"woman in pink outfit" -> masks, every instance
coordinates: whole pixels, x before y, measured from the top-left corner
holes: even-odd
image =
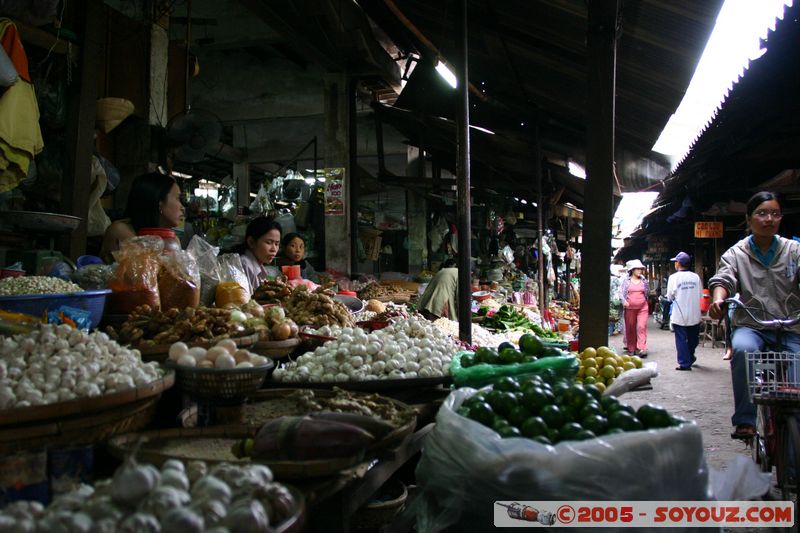
[[[626,266],[629,275],[623,280],[620,290],[620,294],[624,309],[625,335],[625,349],[627,353],[638,355],[642,357],[647,357],[647,322],[649,311],[647,300],[649,293],[649,282],[644,276],[645,267],[639,259],[627,261]]]

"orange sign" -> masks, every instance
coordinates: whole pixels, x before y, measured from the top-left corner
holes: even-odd
[[[694,227],[694,234],[695,238],[723,238],[723,222],[705,221],[700,222],[695,222]]]

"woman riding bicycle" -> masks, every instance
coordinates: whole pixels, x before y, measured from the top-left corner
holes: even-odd
[[[800,264],[800,243],[777,235],[782,216],[780,200],[774,192],[758,192],[747,202],[746,219],[752,234],[736,243],[722,255],[717,273],[710,280],[709,285],[713,290],[713,301],[708,314],[715,319],[723,318],[724,299],[738,292],[744,305],[754,309],[757,317],[764,319],[789,317],[800,311],[800,288],[798,284],[798,268]],[[736,427],[731,438],[749,438],[755,435],[756,412],[748,391],[746,353],[761,351],[766,347],[777,351],[800,352],[800,324],[790,327],[781,334],[780,346],[776,346],[777,331],[763,329],[742,310],[734,310],[732,322],[733,333],[731,337],[733,349],[731,369],[735,408],[731,423]]]

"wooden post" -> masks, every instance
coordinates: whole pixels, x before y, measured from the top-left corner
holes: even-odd
[[[356,99],[357,95],[357,79],[351,75],[347,78],[347,88],[348,122],[349,126],[348,135],[349,163],[348,187],[347,186],[350,223],[350,240],[349,244],[351,257],[350,256],[351,271],[355,271],[358,267],[358,206],[360,191],[360,179],[357,160],[358,154],[357,119]]]
[[[471,206],[470,179],[469,97],[468,58],[467,23],[467,0],[461,0],[459,23],[460,29],[459,50],[460,56],[456,70],[458,95],[457,132],[458,139],[457,180],[458,255],[458,301],[459,335],[462,341],[471,344]]]
[[[595,0],[588,3],[587,51],[588,56],[587,133],[587,177],[584,196],[592,200],[586,204],[584,230],[583,263],[592,267],[583,270],[583,286],[592,288],[582,293],[580,313],[580,348],[607,345],[608,339],[610,277],[607,267],[611,258],[611,244],[610,239],[613,215],[615,90],[616,46],[619,1],[615,0]]]
[[[354,208],[349,201],[350,180],[355,171],[350,165],[349,137],[350,119],[350,107],[347,99],[353,97],[349,92],[348,74],[344,73],[327,73],[324,77],[325,135],[324,150],[324,167],[345,167],[345,174],[343,182],[344,192],[344,214],[325,214],[325,268],[348,274],[352,272],[349,210]]]
[[[238,212],[241,213],[243,208],[249,206],[251,202],[250,195],[250,166],[248,162],[246,135],[246,124],[238,124],[233,126],[233,147],[241,151],[245,154],[244,161],[234,161],[233,166],[233,179],[236,186],[236,204]]]
[[[546,304],[544,276],[544,259],[542,251],[543,247],[544,233],[543,223],[544,218],[543,214],[544,204],[542,188],[543,188],[542,172],[541,151],[538,124],[534,131],[535,139],[534,153],[535,159],[534,169],[537,186],[537,240],[538,254],[537,258],[538,274],[538,289],[539,295],[538,305],[540,313],[544,318],[544,312],[547,308]]]
[[[90,0],[85,5],[81,47],[79,78],[69,86],[68,111],[68,125],[66,139],[68,150],[67,165],[62,179],[61,192],[62,213],[80,217],[83,219],[76,230],[62,237],[59,242],[61,251],[74,260],[86,252],[88,205],[96,112],[95,108],[97,96],[97,78],[100,67],[100,58],[105,57],[105,53],[97,48],[105,45],[104,34],[105,17],[103,4],[98,0]]]

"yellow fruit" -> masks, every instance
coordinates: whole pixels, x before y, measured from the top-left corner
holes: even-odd
[[[615,367],[614,367],[610,365],[605,365],[600,371],[600,375],[604,378],[606,379],[615,377]]]
[[[594,377],[598,375],[598,369],[595,367],[586,367],[585,370],[585,376],[590,377]]]
[[[594,384],[601,393],[601,394],[605,391],[606,387],[606,384],[597,382]]]
[[[632,355],[631,360],[635,365],[636,368],[642,368],[642,363],[643,365],[641,358],[638,356],[633,356]]]
[[[616,366],[615,369],[615,376],[619,376],[623,371],[623,367],[621,366]]]
[[[596,357],[595,359],[596,365],[598,368],[602,368],[603,367],[605,363],[605,359],[601,357]]]
[[[575,383],[580,384],[585,383],[584,379],[576,377],[575,382]],[[590,378],[593,379],[595,378]]]
[[[635,364],[632,362],[625,362],[623,365],[623,370],[625,371],[630,370],[636,368]]]
[[[585,372],[586,368],[584,366],[580,366],[577,373],[577,378],[582,378],[585,376]]]
[[[583,360],[583,365],[588,368],[589,367],[595,367],[597,366],[597,362],[595,358],[587,358]]]
[[[621,357],[624,363],[625,362],[630,362],[631,360],[631,356],[627,355],[624,355],[622,356]]]
[[[614,356],[615,354],[611,349],[605,346],[603,346],[597,349],[597,355],[604,358],[611,356]]]
[[[581,358],[594,357],[595,357],[597,353],[595,349],[591,347],[586,347],[581,353]]]
[[[614,378],[608,378],[606,381],[606,385],[610,385],[614,382]]]
[[[588,385],[589,384],[596,384],[596,379],[593,377],[589,376],[585,378],[584,377],[583,383]]]

